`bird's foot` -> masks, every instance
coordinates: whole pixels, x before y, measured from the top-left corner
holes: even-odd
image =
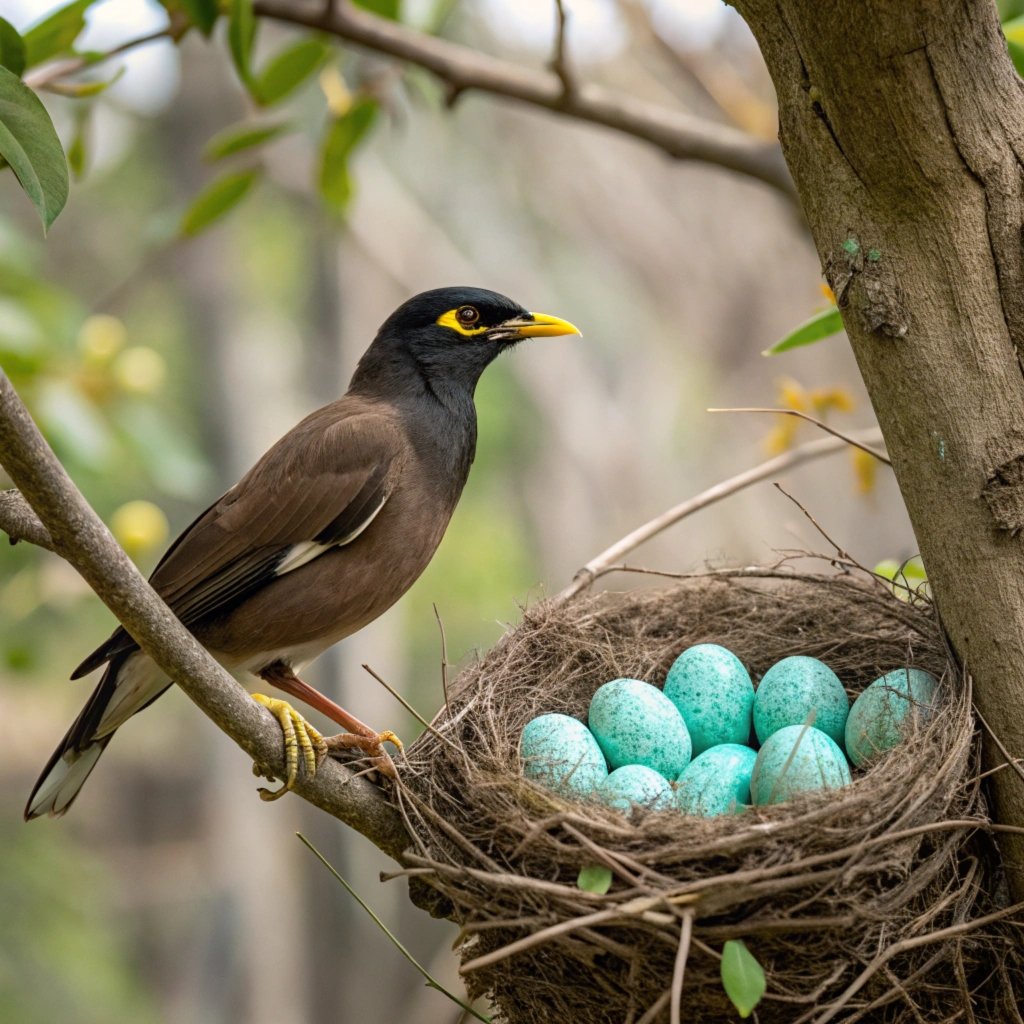
[[[298,776],[299,756],[301,751],[303,769],[309,778],[315,777],[321,760],[327,755],[329,747],[326,739],[286,701],[260,694],[252,694],[253,699],[271,712],[280,724],[284,739],[286,777],[282,786],[275,791],[260,787],[258,791],[264,801],[276,800],[292,789]],[[254,774],[269,778],[275,778],[255,763],[253,769]]]
[[[356,748],[365,752],[373,766],[383,774],[393,779],[397,779],[397,772],[393,760],[383,747],[386,742],[393,744],[400,752],[404,750],[404,746],[396,734],[389,730],[377,732],[367,728],[366,731],[343,733],[324,738],[325,747],[329,751],[341,748]]]

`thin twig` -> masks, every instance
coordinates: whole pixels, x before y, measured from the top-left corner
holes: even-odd
[[[333,12],[296,4],[291,0],[254,0],[253,9],[257,16],[313,28],[374,52],[384,54],[429,71],[441,80],[451,98],[472,90],[500,96],[589,123],[598,124],[654,145],[672,157],[710,163],[756,178],[794,200],[796,191],[778,145],[753,139],[742,131],[683,112],[625,96],[593,83],[580,84],[566,96],[563,83],[555,72],[537,71],[413,29],[405,25],[370,14],[351,3],[339,4]]]
[[[557,605],[565,602],[589,586],[602,571],[645,542],[688,516],[767,478],[817,458],[833,454],[845,448],[848,442],[838,438],[824,438],[804,444],[717,484],[694,497],[670,509],[636,529],[592,559],[577,572],[572,583],[552,598],[552,603]],[[869,430],[853,436],[857,440],[866,443],[882,438],[879,430]]]
[[[612,921],[638,918],[654,923],[663,924],[673,920],[669,915],[656,913],[655,908],[666,903],[662,896],[639,897],[618,906],[559,922],[549,927],[533,933],[463,964],[459,969],[461,974],[467,974],[502,961],[529,949],[575,931]]]
[[[637,1022],[637,1024],[652,1024],[658,1018],[665,1006],[669,1002],[671,995],[671,991],[666,989]]]
[[[441,669],[442,683],[446,714],[447,719],[451,717],[448,686],[448,669],[449,665],[445,629],[436,601],[432,606],[439,629],[441,642]]]
[[[824,529],[804,505],[777,482],[773,485],[779,492],[796,506],[828,544],[833,547],[838,557],[847,563],[856,564],[851,555],[834,540]],[[858,565],[862,569],[870,574],[870,570]]]
[[[812,424],[824,431],[838,438],[842,439],[852,446],[861,450],[891,467],[892,463],[888,455],[870,446],[857,441],[854,437],[837,430],[821,420],[795,409],[779,408],[744,407],[740,408],[709,408],[705,411],[712,413],[766,413],[795,416]]]
[[[974,782],[979,781],[987,777],[997,773],[1008,767],[1021,766],[1024,762],[1024,758],[1016,758],[1011,761],[1002,762],[994,767],[982,772],[975,776],[969,781]]]
[[[490,1018],[480,1014],[433,978],[431,974],[422,966],[386,925],[383,921],[349,884],[314,845],[301,833],[295,833],[300,841],[307,847],[366,912],[402,955],[418,972],[425,980],[428,986],[442,993],[464,1010],[470,1013],[484,1024],[491,1024]]]
[[[678,951],[675,961],[672,980],[670,1004],[670,1024],[681,1024],[681,1011],[682,991],[686,965],[689,955],[693,924],[693,911],[683,911],[681,931]]]
[[[976,716],[996,746],[1016,773],[1024,781],[1024,770],[1018,762],[1018,759],[1012,755],[975,705],[974,710]]]
[[[454,750],[460,749],[433,726],[400,694],[392,687],[368,664],[364,663],[361,667],[382,686],[428,731]]]
[[[555,0],[557,21],[554,51],[550,66],[562,83],[563,93],[563,100],[567,100],[575,91],[576,85],[573,73],[568,60],[567,47],[567,29],[569,18],[569,13],[563,0]]]
[[[106,52],[45,65],[41,68],[25,75],[24,83],[35,90],[46,89],[65,78],[88,68],[90,69],[114,57],[163,39],[177,41],[183,32],[183,26],[180,21],[172,18],[172,23],[166,27],[126,41]]]
[[[824,1014],[814,1019],[814,1024],[826,1024],[834,1019],[855,994],[867,984],[871,977],[893,957],[912,949],[935,942],[940,942],[952,937],[968,933],[1024,909],[1024,903],[1018,903],[1011,906],[978,918],[961,922],[933,932],[901,940],[888,947],[877,956],[830,1006]]]

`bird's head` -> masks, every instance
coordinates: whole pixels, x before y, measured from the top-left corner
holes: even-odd
[[[380,365],[380,358],[406,360],[434,384],[469,388],[471,392],[484,369],[501,352],[526,338],[581,334],[574,325],[557,317],[531,312],[503,295],[486,289],[467,287],[448,287],[420,293],[404,303],[385,321],[363,362]]]

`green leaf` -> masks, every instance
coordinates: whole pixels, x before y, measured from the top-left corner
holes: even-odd
[[[257,147],[295,129],[295,125],[284,122],[275,124],[257,125],[246,123],[227,127],[208,141],[202,152],[205,160],[213,162],[242,151]]]
[[[721,966],[721,977],[724,990],[742,1018],[748,1018],[762,998],[766,989],[765,975],[761,966],[747,948],[742,940],[729,940],[724,944]]]
[[[86,162],[86,137],[89,126],[89,113],[91,107],[83,106],[78,108],[87,112],[77,116],[72,140],[67,151],[67,158],[70,169],[76,180],[80,180],[84,173]]]
[[[401,9],[401,0],[354,0],[356,6],[382,17],[394,20],[399,20]]]
[[[0,68],[0,156],[9,164],[40,215],[45,234],[64,206],[69,192],[68,168],[63,150],[47,111],[34,92],[7,68]]]
[[[348,168],[348,162],[351,154],[372,125],[378,110],[376,101],[364,98],[356,101],[347,113],[333,120],[324,138],[322,147],[319,186],[321,194],[327,203],[339,212],[343,212],[352,196],[352,186]]]
[[[330,47],[319,39],[309,38],[287,48],[272,58],[256,79],[254,94],[262,105],[271,105],[286,97],[300,85],[324,63],[330,54]]]
[[[588,864],[581,868],[577,880],[577,887],[583,891],[600,895],[606,894],[610,889],[613,877],[610,869],[602,865],[596,864]]]
[[[89,98],[100,94],[118,81],[125,73],[127,69],[123,64],[109,80],[95,80],[70,83],[61,83],[60,94],[74,98]]]
[[[258,177],[258,173],[255,169],[221,176],[200,193],[183,216],[179,230],[182,235],[191,237],[197,235],[222,218],[232,209],[237,206],[250,190]]]
[[[775,355],[788,350],[811,344],[843,331],[843,324],[839,310],[833,307],[815,315],[763,352],[762,355]]]
[[[26,46],[21,34],[8,22],[0,17],[0,65],[20,77],[26,66]]]
[[[219,14],[217,0],[179,0],[180,6],[192,22],[204,36],[209,37],[211,33]]]
[[[256,32],[256,23],[252,7],[252,0],[230,0],[228,38],[230,50],[234,64],[240,79],[251,93],[254,89],[254,82],[251,69],[251,55]]]
[[[85,13],[95,0],[74,0],[36,24],[24,34],[26,57],[25,67],[30,68],[48,59],[70,52],[74,42],[85,26]]]

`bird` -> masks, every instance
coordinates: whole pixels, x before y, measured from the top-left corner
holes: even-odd
[[[441,541],[462,492],[474,458],[478,433],[474,391],[483,371],[498,355],[527,338],[581,334],[569,321],[531,311],[497,292],[477,287],[446,287],[423,292],[402,303],[385,321],[359,361],[345,395],[308,415],[272,446],[240,480],[195,519],[171,545],[149,578],[157,593],[215,659],[238,678],[255,677],[322,712],[347,731],[326,739],[285,700],[252,694],[275,715],[284,733],[286,776],[279,791],[260,790],[270,800],[290,790],[297,780],[300,754],[303,770],[314,775],[324,753],[341,745],[361,748],[386,775],[395,771],[382,743],[401,745],[393,733],[375,731],[297,677],[312,659],[377,618],[401,597],[424,570]],[[117,729],[163,694],[173,684],[121,626],[71,674],[75,680],[103,668],[98,684],[45,766],[27,801],[25,819],[67,812]]]

